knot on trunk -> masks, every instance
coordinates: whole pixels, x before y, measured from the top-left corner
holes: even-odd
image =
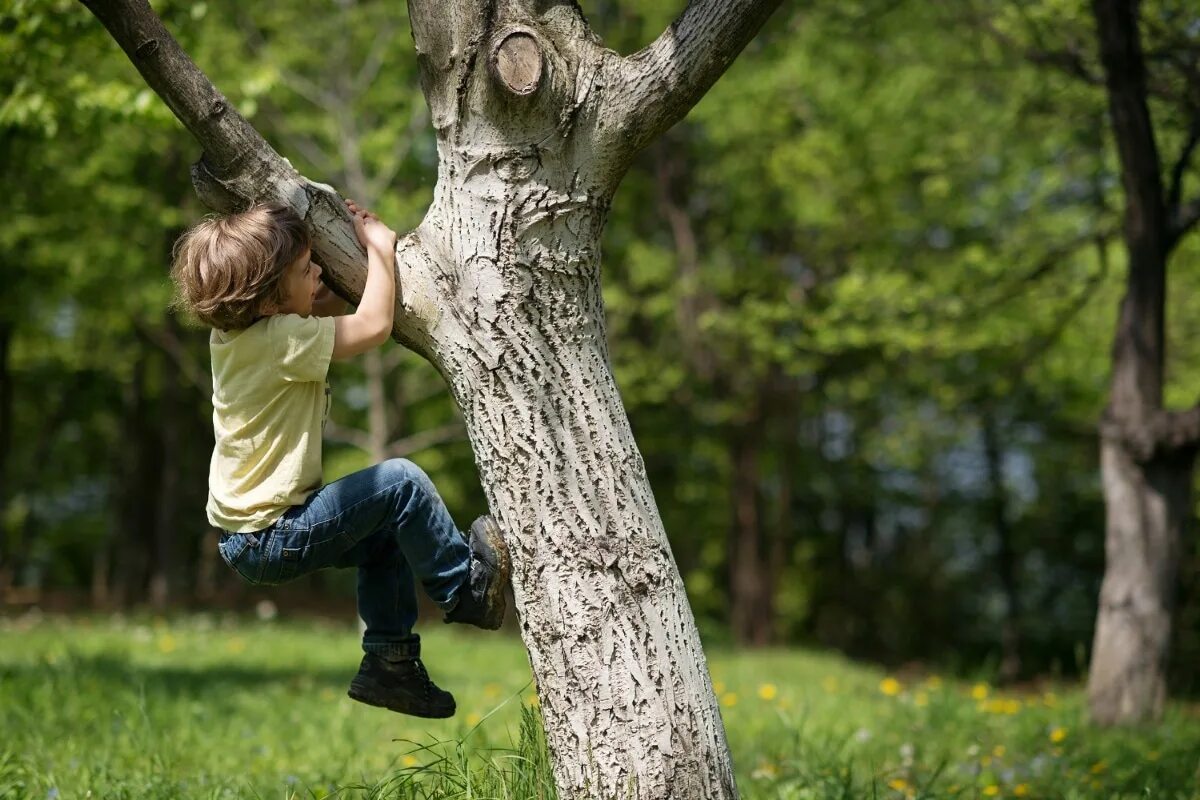
[[[530,95],[536,91],[540,84],[543,70],[542,48],[531,31],[521,28],[511,28],[501,32],[496,36],[489,63],[493,75],[503,87],[513,94],[520,96]]]

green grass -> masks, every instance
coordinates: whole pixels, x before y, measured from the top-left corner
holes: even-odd
[[[353,703],[344,693],[358,662],[357,633],[353,626],[266,622],[202,615],[170,619],[54,618],[0,619],[0,798],[281,798],[551,798],[553,790],[524,651],[516,638],[424,626],[426,660],[434,679],[458,697],[459,714],[448,721],[421,721]],[[740,789],[745,798],[1151,798],[1200,799],[1200,711],[1175,703],[1161,726],[1137,731],[1096,731],[1083,724],[1082,698],[1075,686],[1011,693],[934,676],[895,676],[839,658],[796,649],[754,653],[712,652],[708,655],[732,747]]]

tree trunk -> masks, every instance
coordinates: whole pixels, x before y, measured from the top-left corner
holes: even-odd
[[[1020,606],[1016,562],[1012,538],[1012,527],[1009,521],[1007,493],[1003,473],[1003,452],[992,411],[984,409],[981,418],[985,456],[991,493],[990,504],[997,541],[996,567],[1005,601],[1005,611],[1000,633],[1001,648],[1000,681],[1010,683],[1018,679],[1021,669]]]
[[[179,428],[184,423],[180,393],[180,382],[182,378],[172,360],[163,353],[158,360],[163,371],[159,420],[161,435],[158,442],[160,449],[159,491],[154,526],[154,536],[148,588],[151,607],[163,611],[170,602],[173,588],[172,583],[179,574],[176,561],[178,531],[177,520],[182,486],[180,460],[183,456],[183,444]],[[176,336],[173,319],[168,316],[164,323],[170,336]]]
[[[11,495],[10,487],[7,479],[9,454],[12,441],[13,413],[13,399],[12,376],[10,370],[10,351],[13,328],[12,323],[0,320],[0,601],[4,598],[16,577],[13,568],[14,557],[7,524],[8,505]]]
[[[390,457],[388,453],[392,426],[388,417],[389,404],[386,389],[386,371],[381,350],[374,349],[364,354],[364,368],[369,400],[368,415],[367,441],[369,445],[369,455],[372,463],[380,463]]]
[[[528,301],[500,316],[491,331],[464,345],[454,369],[446,370],[465,417],[491,507],[506,531],[514,564],[513,585],[522,634],[529,651],[560,790],[565,797],[644,797],[711,798],[732,796],[735,792],[723,729],[695,627],[638,451],[610,374],[597,283],[585,291],[564,293],[565,283],[556,275],[535,278]],[[573,297],[581,314],[564,325],[545,324],[533,331],[520,324],[526,313],[535,316]]]
[[[1101,462],[1106,511],[1106,567],[1100,596],[1088,685],[1091,718],[1101,724],[1128,724],[1159,718],[1165,705],[1167,666],[1182,528],[1191,511],[1190,496],[1197,440],[1197,409],[1181,414],[1163,410],[1165,304],[1167,259],[1177,239],[1163,187],[1160,159],[1148,106],[1136,3],[1125,0],[1093,0],[1112,126],[1120,162],[1125,199],[1124,236],[1128,261],[1127,283],[1114,338],[1110,400],[1101,425]]]
[[[1167,669],[1182,531],[1191,510],[1192,467],[1188,457],[1137,464],[1120,444],[1104,440],[1100,449],[1106,512],[1106,568],[1101,590],[1088,685],[1089,702],[1093,719],[1102,724],[1133,723],[1160,718],[1167,698]]]
[[[733,473],[732,478],[732,515],[729,546],[730,556],[730,621],[733,638],[740,644],[760,647],[769,644],[771,636],[771,618],[770,603],[771,583],[768,565],[765,560],[762,524],[760,449],[758,426],[752,425],[747,428],[735,429],[735,437],[731,445]]]

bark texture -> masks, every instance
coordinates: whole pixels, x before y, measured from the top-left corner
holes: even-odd
[[[752,37],[780,0],[698,0],[647,50],[626,58],[602,47],[574,3],[546,0],[409,0],[409,12],[425,94],[438,140],[439,172],[433,202],[422,224],[397,244],[400,285],[395,336],[440,369],[463,413],[491,509],[503,527],[513,559],[513,587],[522,632],[537,684],[561,798],[736,798],[726,738],[694,621],[610,368],[600,287],[600,239],[613,193],[635,153],[684,115]],[[305,180],[253,133],[168,36],[143,0],[84,0],[207,151],[194,176],[203,199],[220,208],[270,196],[292,203],[306,217],[334,288],[353,303],[361,296],[366,264],[336,195]]]
[[[1166,675],[1182,530],[1189,511],[1197,437],[1197,410],[1175,414],[1163,409],[1165,297],[1167,260],[1182,231],[1178,185],[1164,193],[1160,158],[1146,99],[1145,67],[1138,26],[1138,3],[1130,0],[1093,0],[1113,132],[1120,160],[1125,199],[1124,239],[1128,257],[1128,278],[1114,339],[1110,400],[1101,425],[1101,462],[1106,511],[1106,568],[1102,586],[1088,683],[1091,718],[1101,724],[1135,723],[1160,717],[1166,697]]]

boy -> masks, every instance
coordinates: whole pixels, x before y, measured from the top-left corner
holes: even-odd
[[[225,562],[251,584],[273,585],[327,567],[358,568],[358,610],[365,623],[362,662],[348,692],[354,700],[421,717],[442,718],[455,714],[455,700],[431,681],[420,659],[413,573],[450,621],[498,629],[505,613],[504,586],[510,574],[506,548],[491,517],[477,519],[465,541],[427,476],[413,463],[397,458],[321,486],[321,431],[329,409],[328,368],[331,360],[347,358],[384,343],[392,329],[395,300],[395,233],[371,213],[346,200],[358,238],[368,252],[368,275],[360,304],[351,315],[327,316],[343,304],[320,283],[321,268],[312,262],[309,236],[300,217],[283,205],[263,204],[223,218],[208,218],[190,229],[176,244],[172,276],[179,290],[179,304],[210,326],[215,442],[209,477],[208,520],[222,532],[218,549]]]

